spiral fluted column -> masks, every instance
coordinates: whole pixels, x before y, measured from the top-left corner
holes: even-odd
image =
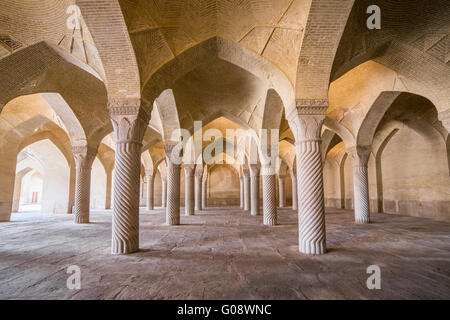
[[[285,187],[285,175],[280,175],[278,176],[279,194],[279,206],[280,208],[284,208],[286,206]]]
[[[250,170],[250,190],[251,188],[250,207],[251,215],[260,215],[260,196],[259,189],[260,169],[260,165],[252,164],[250,166],[249,164]]]
[[[185,216],[194,215],[194,211],[195,193],[194,189],[195,189],[194,177],[195,171],[195,165],[184,165],[185,175]]]
[[[89,223],[90,199],[91,170],[96,154],[96,150],[86,147],[74,147],[73,152],[75,160],[76,168],[75,197],[74,219],[75,223],[80,224]]]
[[[297,176],[295,172],[291,171],[290,176],[291,174],[292,188],[292,210],[298,210],[298,203],[297,186],[298,184],[297,180]]]
[[[360,224],[366,224],[370,222],[369,190],[368,185],[368,162],[370,151],[359,147],[357,151],[356,148],[349,151],[349,155],[353,162],[353,171],[354,193],[354,207],[355,223]]]
[[[147,199],[146,204],[147,206],[147,210],[154,210],[154,177],[153,172],[146,172],[147,192],[147,195],[146,193]]]
[[[320,134],[322,125],[325,118],[326,107],[316,105],[316,100],[306,100],[304,106],[297,107],[289,117],[290,126],[294,134],[296,142],[297,173],[298,177],[299,203],[298,211],[299,215],[298,221],[299,225],[299,251],[306,254],[324,254],[326,250],[325,214],[324,205],[323,174],[321,154],[321,138]]]
[[[167,171],[167,197],[166,220],[166,225],[180,225],[180,177],[181,163],[177,162],[175,158],[174,146],[166,146],[165,149],[166,153]]]
[[[199,173],[198,169],[195,174],[195,208],[193,208],[197,211],[201,211],[202,209],[202,181],[203,173],[201,170]]]
[[[275,170],[270,166],[262,166],[262,182],[263,186],[262,190],[263,194],[263,219],[264,225],[272,226],[277,224],[277,216],[276,193],[276,183]]]
[[[148,123],[148,116],[140,107],[136,106],[118,107],[114,106],[109,108],[111,118],[116,139],[114,186],[114,206],[112,220],[112,254],[125,254],[138,251],[139,247],[139,205],[140,183],[140,172],[142,141],[143,136]]]
[[[167,177],[161,177],[161,206],[162,208],[166,208],[167,206]]]
[[[240,196],[240,208],[243,209],[244,207],[244,178],[241,174],[239,177]]]

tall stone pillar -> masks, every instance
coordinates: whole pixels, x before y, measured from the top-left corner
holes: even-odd
[[[297,177],[296,173],[292,170],[291,169],[290,176],[291,174],[292,188],[292,210],[298,210],[298,203],[297,186],[298,182],[297,181]]]
[[[241,174],[239,177],[240,194],[240,208],[243,209],[244,207],[244,178]]]
[[[195,174],[195,165],[186,165],[184,166],[185,174],[185,215],[187,216],[194,215],[195,190],[194,176]]]
[[[269,165],[262,167],[263,199],[263,217],[264,225],[272,226],[277,224],[277,217],[276,194],[276,185],[275,170]]]
[[[368,185],[368,161],[370,153],[370,150],[361,148],[355,148],[347,152],[353,161],[353,171],[354,193],[354,208],[355,222],[358,224],[366,224],[370,222],[369,190]]]
[[[96,154],[96,150],[85,146],[81,146],[79,147],[73,147],[73,152],[75,160],[76,168],[75,200],[74,221],[78,224],[89,223],[90,199],[91,170]]]
[[[197,211],[201,211],[202,209],[202,185],[203,171],[197,170],[196,169],[195,176],[195,208],[193,208]]]
[[[112,254],[126,254],[138,251],[139,247],[139,205],[140,183],[140,172],[142,141],[148,122],[148,115],[138,106],[126,106],[122,107],[110,106],[109,109],[116,139],[116,143],[114,185],[114,201],[112,221]]]
[[[285,186],[285,175],[278,175],[279,194],[279,206],[280,208],[284,208],[286,205]]]
[[[251,215],[260,215],[260,200],[259,187],[260,169],[260,165],[258,164],[251,164],[250,166],[249,164],[250,170],[250,190],[251,188],[250,207]]]
[[[167,177],[161,177],[161,206],[162,208],[166,208],[167,206]]]
[[[154,178],[153,171],[148,171],[144,174],[146,174],[145,179],[146,177],[147,191],[146,197],[148,198],[146,200],[147,210],[154,210]]]
[[[106,211],[107,210],[111,209],[111,202],[112,184],[112,170],[108,170],[106,174],[107,178],[106,185],[105,206]]]
[[[204,174],[204,175],[202,183],[202,208],[205,209],[207,208],[207,174]]]
[[[173,144],[165,147],[166,152],[167,172],[167,197],[166,220],[166,225],[180,225],[180,172],[181,168],[180,164],[174,158],[172,154],[174,148]]]
[[[299,228],[299,251],[306,254],[324,254],[326,251],[326,237],[323,180],[323,172],[320,145],[321,145],[321,129],[325,116],[327,100],[299,100],[303,104],[297,107],[288,117],[290,126],[296,141],[296,149],[297,167],[299,198],[298,218]]]
[[[245,211],[249,211],[250,209],[250,177],[249,170],[247,169],[243,169],[243,185],[244,193],[244,209]]]

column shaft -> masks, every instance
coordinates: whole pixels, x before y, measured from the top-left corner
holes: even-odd
[[[279,206],[280,208],[284,208],[286,206],[285,189],[285,176],[278,176],[279,194]]]
[[[161,179],[161,206],[162,208],[166,208],[167,206],[167,177]]]
[[[180,164],[175,164],[169,160],[167,160],[167,197],[166,220],[166,225],[180,225]]]
[[[195,170],[195,166],[191,166],[185,165],[184,169],[185,169],[185,216],[194,215],[195,190],[195,183],[194,179]]]
[[[75,198],[74,221],[78,224],[89,223],[90,199],[91,170],[92,163],[95,158],[96,151],[85,147],[74,147],[73,150],[76,166]]]
[[[259,165],[250,165],[250,180],[251,196],[250,207],[251,211],[251,215],[260,215],[260,203],[259,184],[260,172],[259,174],[260,169]]]
[[[271,167],[267,168],[263,168],[263,174],[262,178],[263,188],[263,217],[264,225],[272,226],[277,224],[277,217],[276,194],[276,180],[274,172],[265,172],[268,171],[273,171]]]
[[[244,176],[244,209],[245,211],[249,211],[250,209],[250,177],[248,173],[245,175]]]
[[[195,176],[195,210],[198,211],[202,210],[202,175],[196,173]]]
[[[355,212],[354,210],[355,218],[355,222],[359,224],[365,224],[370,222],[369,194],[368,185],[368,170],[367,166],[354,166],[353,170],[354,188],[354,192]]]
[[[202,184],[202,208],[205,209],[207,208],[207,178],[206,176],[203,180]]]
[[[146,202],[147,206],[147,210],[153,210],[154,208],[154,177],[152,172],[146,174],[147,186],[147,200]]]
[[[292,190],[292,210],[298,210],[298,202],[297,185],[298,185],[297,178],[296,174],[291,172]]]
[[[240,194],[240,208],[243,209],[244,207],[244,177],[242,176],[239,177]]]
[[[365,224],[370,222],[369,188],[368,187],[368,161],[370,154],[370,148],[358,146],[348,150],[348,156],[352,159],[353,165],[354,198],[354,208],[355,222],[359,224]]]

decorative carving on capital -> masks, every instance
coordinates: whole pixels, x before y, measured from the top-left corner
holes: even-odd
[[[274,175],[276,174],[276,170],[275,166],[274,166],[270,164],[266,164],[262,166],[261,167],[261,173],[263,176],[268,175]]]
[[[445,129],[450,133],[450,109],[443,112],[439,112],[438,114],[438,118],[441,122]]]
[[[289,124],[294,135],[296,142],[297,143],[301,141],[310,140],[321,140],[321,131],[323,123],[325,119],[325,114],[315,114],[313,115],[296,115],[289,120]]]
[[[252,177],[259,176],[260,174],[260,166],[261,168],[260,164],[250,164],[249,167],[250,174]]]
[[[72,151],[74,156],[75,162],[77,168],[83,168],[90,169],[95,158],[97,154],[97,150],[93,148],[91,148],[87,146],[76,146],[72,148]]]
[[[186,176],[194,177],[195,171],[195,165],[184,165],[185,175]]]
[[[248,178],[250,176],[249,169],[243,169],[243,174],[244,178]]]
[[[116,137],[117,143],[130,142],[142,143],[142,140],[148,125],[149,117],[139,106],[115,106],[109,108],[109,112],[110,116],[113,126]]]
[[[349,157],[352,161],[354,167],[358,167],[362,166],[363,167],[367,167],[371,151],[370,147],[352,147],[347,150],[347,153]]]
[[[180,144],[169,143],[164,145],[164,148],[166,156],[166,160],[168,165],[171,163],[172,164],[180,165],[182,161],[182,145]]]

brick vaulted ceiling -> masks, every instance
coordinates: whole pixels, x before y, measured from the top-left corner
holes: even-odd
[[[283,71],[292,83],[294,84],[301,44],[302,34],[306,22],[311,0],[228,0],[224,1],[210,0],[119,0],[136,54],[142,83],[146,81],[158,68],[184,51],[210,38],[217,36],[235,42],[265,58]]]

